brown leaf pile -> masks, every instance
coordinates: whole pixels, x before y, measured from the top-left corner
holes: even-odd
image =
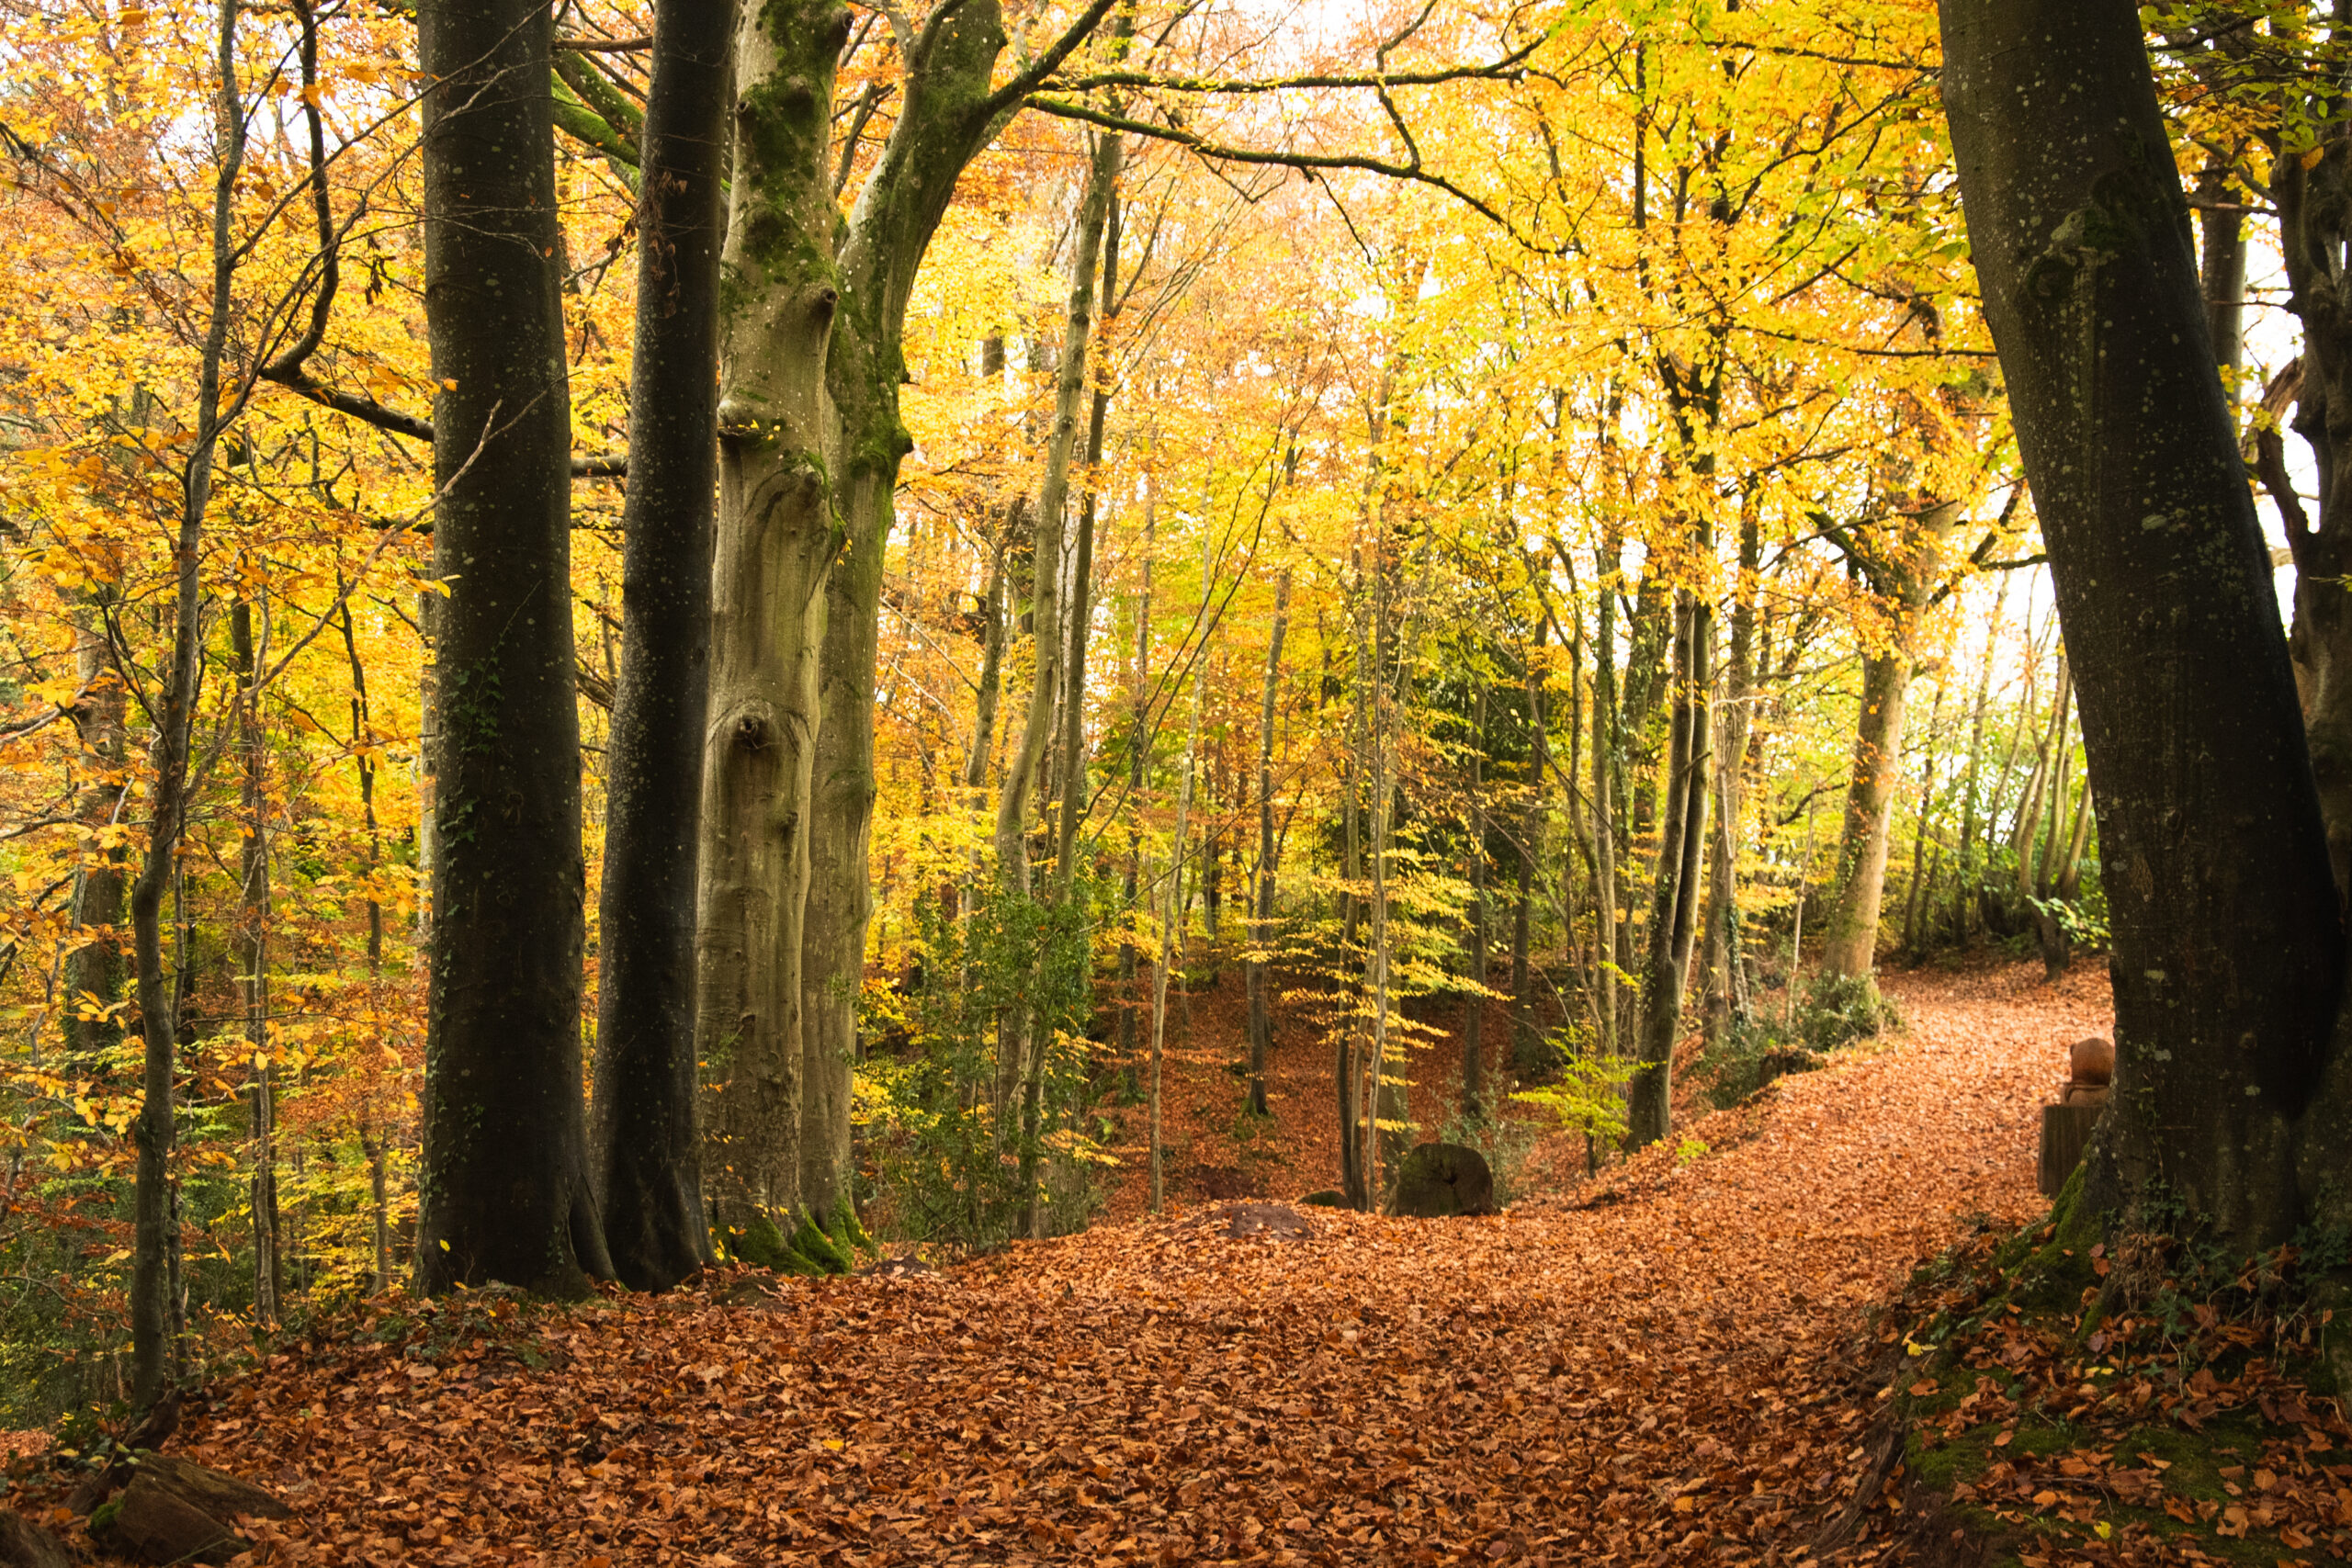
[[[527,1309],[492,1296],[381,1309],[361,1334],[318,1342],[223,1390],[188,1422],[190,1456],[277,1487],[302,1517],[260,1537],[262,1562],[345,1564],[733,1564],[967,1562],[1792,1562],[1863,1475],[1872,1394],[1840,1351],[1916,1259],[1950,1243],[1972,1210],[2013,1222],[2032,1213],[2033,1110],[2074,1037],[2104,1026],[2103,998],[2086,982],[2053,994],[2005,971],[1900,985],[1911,1037],[1780,1086],[1758,1106],[1677,1131],[1715,1145],[1696,1159],[1653,1149],[1588,1199],[1526,1205],[1497,1219],[1419,1223],[1307,1210],[1306,1236],[1234,1235],[1198,1216],[1107,1227],[937,1274],[807,1282],[733,1274],[665,1298],[614,1297],[574,1310]]]

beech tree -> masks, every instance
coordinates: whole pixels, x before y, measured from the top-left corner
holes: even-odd
[[[656,5],[651,79],[639,141],[639,276],[627,501],[624,507],[623,651],[609,740],[606,849],[599,907],[600,980],[594,1111],[601,1211],[618,1277],[636,1288],[663,1288],[713,1259],[702,1193],[694,979],[698,825],[710,653],[710,578],[717,465],[717,333],[731,8],[682,0]]]
[[[582,966],[585,897],[570,574],[571,432],[550,100],[551,14],[530,0],[428,0],[419,7],[420,62],[424,76],[425,303],[435,378],[435,576],[445,587],[437,636],[439,739],[434,761],[433,948],[429,973],[417,1251],[419,1283],[428,1292],[498,1281],[566,1296],[611,1273],[591,1182],[582,1089]]]
[[[2121,0],[1943,0],[1944,97],[1976,266],[2045,540],[2080,705],[2110,913],[2118,1057],[2115,1088],[2074,1202],[2127,1224],[2175,1201],[2216,1238],[2250,1250],[2283,1242],[2302,1224],[2343,1224],[2350,1212],[2339,1175],[2352,1154],[2352,1062],[2340,1010],[2345,934],[2324,822],[2264,547],[2216,367],[2182,186],[2160,118],[2137,10]]]

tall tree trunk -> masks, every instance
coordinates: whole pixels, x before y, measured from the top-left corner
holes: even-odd
[[[717,1225],[735,1255],[776,1262],[800,1203],[805,1029],[802,978],[819,696],[826,575],[842,546],[838,425],[824,371],[841,303],[827,151],[831,87],[850,14],[834,0],[742,8],[734,40],[736,124],[720,319],[719,498],[714,552],[712,649],[698,867],[695,1054],[707,1071]]]
[[[1082,658],[1085,630],[1077,613],[1086,598],[1083,582],[1073,582],[1069,604],[1062,604],[1063,553],[1070,477],[1090,387],[1102,253],[1121,162],[1122,138],[1107,132],[1094,138],[1089,178],[1080,200],[1054,404],[1040,488],[1034,554],[1035,677],[1023,735],[1001,792],[995,832],[999,878],[1025,896],[1032,886],[1026,841],[1031,798],[1055,736],[1057,709],[1066,705],[1073,742],[1082,716],[1082,692],[1065,679],[1066,657],[1074,648]],[[1020,1179],[1029,1234],[1040,1235],[1042,1213],[1035,1172],[1042,1125],[1043,1067],[1047,1042],[1038,1037],[1034,1012],[1023,1006],[1007,1024],[1012,1060],[1000,1071],[1008,1087],[1018,1090],[1021,1109]],[[1058,886],[1066,892],[1069,880],[1067,865],[1057,871]],[[1074,801],[1065,809],[1065,820],[1074,834]],[[1075,565],[1081,573],[1091,572],[1091,559]]]
[[[1130,805],[1127,861],[1123,882],[1123,931],[1118,970],[1121,984],[1120,1053],[1122,1060],[1133,1065],[1136,1048],[1138,953],[1133,940],[1142,863],[1141,797],[1148,750],[1148,691],[1146,683],[1150,650],[1153,555],[1156,539],[1156,507],[1147,474],[1144,525],[1140,547],[1141,582],[1136,604],[1136,647],[1129,684],[1128,793]]]
[[[1623,549],[1611,527],[1596,575],[1599,601],[1595,643],[1595,669],[1592,710],[1592,788],[1595,853],[1597,1015],[1600,1043],[1604,1057],[1618,1056],[1621,1011],[1618,985],[1623,953],[1620,915],[1623,908],[1615,852],[1618,796],[1615,791],[1617,698],[1614,671],[1617,577]]]
[[[1344,766],[1342,843],[1345,889],[1340,896],[1344,906],[1342,942],[1338,963],[1342,968],[1359,960],[1366,901],[1358,891],[1364,876],[1363,833],[1369,734],[1366,659],[1360,619],[1365,612],[1360,604],[1349,606],[1355,631],[1357,678],[1352,684],[1349,725],[1349,747]],[[1365,1027],[1363,987],[1357,986],[1353,1004],[1345,1009],[1345,1021],[1336,1032],[1336,1099],[1340,1145],[1341,1190],[1351,1207],[1367,1211],[1373,1201],[1363,1136],[1363,1061]],[[1363,593],[1362,551],[1356,551],[1356,593]]]
[[[1709,893],[1705,921],[1704,973],[1708,976],[1707,1024],[1710,1039],[1719,1038],[1735,1019],[1746,1018],[1747,989],[1736,885],[1736,868],[1745,813],[1745,787],[1755,682],[1758,575],[1761,565],[1761,529],[1752,508],[1744,512],[1740,525],[1737,570],[1730,624],[1724,697],[1717,715],[1713,773],[1716,818],[1710,840]]]
[[[371,982],[381,981],[383,911],[374,881],[381,870],[380,831],[375,807],[376,763],[372,749],[374,737],[364,665],[357,649],[354,618],[347,595],[343,598],[339,619],[352,681],[351,708],[355,760],[368,846],[368,874],[367,964]],[[389,1149],[380,1110],[372,1101],[361,1114],[359,1137],[362,1152],[369,1166],[374,1265],[371,1290],[379,1293],[392,1284],[392,1270],[387,1163]],[[275,1204],[274,1172],[270,1198]]]
[[[2035,894],[2035,852],[2059,761],[2058,745],[2064,734],[2072,692],[2072,672],[2064,653],[2058,660],[2053,699],[2047,728],[2037,741],[2035,763],[2014,827],[2012,846],[2016,861],[2016,891],[2020,898]]]
[[[175,884],[181,835],[187,816],[190,739],[200,671],[200,550],[223,419],[221,371],[231,324],[235,262],[232,235],[232,203],[245,148],[244,108],[237,83],[236,0],[223,0],[218,17],[216,127],[221,147],[212,198],[209,317],[198,361],[193,437],[183,473],[169,616],[172,637],[170,663],[156,702],[148,842],[130,896],[137,1002],[142,1043],[141,1099],[135,1127],[133,1259],[130,1296],[133,1403],[143,1409],[161,1400],[176,1368],[177,1206],[169,1173],[175,1132],[174,1084],[178,1019],[163,968],[163,896]]]
[[[278,1215],[276,1184],[274,1068],[270,1057],[266,942],[270,900],[266,745],[258,711],[257,667],[252,602],[240,596],[231,607],[231,641],[239,681],[236,695],[243,839],[241,846],[239,916],[233,942],[242,1000],[251,1099],[251,1143],[254,1165],[249,1192],[254,1231],[254,1313],[258,1325],[274,1325],[279,1314]]]
[[[1980,772],[1984,728],[2004,611],[2010,578],[2006,572],[2001,575],[1985,638],[1985,649],[1973,716],[1963,801],[1963,816],[1960,846],[1960,871],[1962,903],[1958,936],[1965,941],[1979,880],[1976,849],[1980,806]]]
[[[1271,1043],[1271,953],[1276,902],[1277,856],[1272,794],[1273,739],[1293,573],[1285,568],[1278,581],[1262,694],[1257,789],[1259,814],[1259,847],[1255,876],[1254,923],[1246,974],[1250,1063],[1250,1097],[1252,1112],[1262,1117],[1271,1114],[1265,1086],[1266,1065]]]
[[[617,1277],[634,1289],[663,1290],[714,1258],[703,1198],[694,1008],[698,836],[710,671],[721,196],[733,6],[694,0],[657,0],[650,87],[641,132],[638,295],[630,408],[628,485],[623,509],[623,647],[608,737],[605,858],[600,900],[600,984],[593,1108],[595,1168],[606,1236]]]
[[[1944,542],[1962,517],[1962,503],[1949,500],[1930,506],[1917,521],[1917,533],[1881,592],[1892,600],[1895,624],[1886,648],[1864,657],[1863,680],[1836,877],[1837,897],[1828,914],[1824,933],[1824,971],[1838,977],[1869,976],[1874,967],[1893,805],[1898,779],[1904,706],[1916,657],[1911,644],[1942,567]]]
[[[1547,623],[1539,620],[1527,656],[1526,716],[1530,732],[1530,796],[1515,825],[1517,875],[1510,962],[1510,1058],[1516,1070],[1532,1077],[1546,1066],[1543,1037],[1532,1022],[1531,988],[1532,981],[1531,944],[1534,867],[1544,820],[1545,715],[1544,711],[1541,670]]]
[[[992,750],[1001,682],[1001,663],[1007,637],[1005,604],[1006,558],[1012,538],[1020,523],[1025,498],[1018,496],[999,510],[986,584],[978,607],[981,621],[982,660],[975,703],[974,733],[962,777],[965,787],[977,800],[987,784],[988,763]]]
[[[576,1295],[610,1275],[586,1150],[581,1034],[584,888],[570,571],[570,423],[550,101],[551,13],[525,0],[428,0],[419,7],[420,64],[426,79],[423,151],[426,314],[435,383],[435,578],[448,586],[436,635],[439,675],[433,948],[428,986],[418,1249],[418,1283],[428,1294],[500,1281],[550,1295]]]
[[[102,1058],[121,1040],[122,1025],[119,1010],[125,967],[118,927],[123,917],[125,890],[122,850],[107,845],[108,829],[118,827],[128,798],[124,682],[115,671],[100,604],[75,611],[75,666],[77,687],[87,694],[71,715],[91,778],[84,789],[78,816],[85,848],[72,915],[76,932],[88,932],[67,955],[62,969],[64,995],[61,1032],[72,1071],[94,1075],[102,1070]]]
[[[1672,1053],[1679,1032],[1681,1005],[1700,891],[1698,867],[1707,809],[1707,791],[1697,776],[1706,759],[1713,607],[1686,591],[1677,605],[1665,796],[1644,980],[1640,1057],[1629,1090],[1627,1147],[1636,1149],[1667,1137],[1670,1127]]]
[[[2250,1251],[2352,1216],[2340,1175],[2352,1150],[2352,1058],[2338,1032],[2345,942],[2327,846],[2262,538],[2218,378],[2177,177],[2153,89],[2138,12],[2121,0],[1945,0],[1943,85],[1973,252],[2045,539],[2078,688],[2109,899],[2118,1054],[2116,1086],[2090,1152],[2078,1213],[2132,1225],[2160,1190],[2220,1243]]]
[[[1473,676],[1476,685],[1473,714],[1474,733],[1469,761],[1472,811],[1467,859],[1471,896],[1465,916],[1465,965],[1472,988],[1465,999],[1462,1031],[1463,1114],[1475,1120],[1480,1113],[1484,1087],[1484,1018],[1487,1001],[1486,988],[1489,964],[1487,943],[1487,818],[1485,796],[1484,763],[1487,732],[1486,682]]]
[[[2234,207],[2245,198],[2233,186],[2228,166],[2219,160],[2210,160],[2199,178],[2198,188],[2204,204],[2197,214],[2201,232],[2199,269],[2208,328],[2226,400],[2233,404],[2237,400],[2236,378],[2243,361],[2243,299],[2245,282],[2246,251],[2244,213]]]
[[[1905,902],[1904,945],[1906,952],[1917,953],[1921,949],[1920,922],[1928,859],[1928,830],[1934,811],[1941,709],[1945,694],[1945,684],[1939,680],[1928,719],[1920,793],[1916,814],[1914,842]]]
[[[1204,671],[1194,671],[1190,717],[1182,763],[1170,857],[1162,891],[1159,951],[1154,964],[1149,1121],[1149,1199],[1153,1213],[1160,1212],[1165,1197],[1162,1077],[1167,995],[1170,970],[1179,964],[1183,945],[1183,886],[1189,823],[1203,716]],[[1202,562],[1202,598],[1198,622],[1206,635],[1214,586],[1212,544],[1204,536]]]

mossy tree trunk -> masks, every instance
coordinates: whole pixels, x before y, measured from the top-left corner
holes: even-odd
[[[844,541],[835,479],[840,434],[822,370],[841,304],[828,162],[831,83],[851,16],[836,0],[787,2],[741,10],[735,39],[737,118],[731,206],[721,260],[718,506],[712,593],[712,654],[702,807],[696,962],[696,1052],[711,1077],[711,1179],[718,1226],[734,1253],[773,1260],[799,1208],[804,1069],[803,922],[808,885],[825,578]]]
[[[2288,1239],[2301,1224],[2343,1224],[2352,1209],[2340,1176],[2352,1154],[2352,1061],[2339,1012],[2345,943],[2324,820],[2262,539],[2217,373],[2183,196],[2153,88],[2138,12],[2121,0],[1945,0],[1943,85],[1972,243],[2044,536],[2077,687],[2110,911],[2118,1055],[2114,1092],[2089,1155],[2080,1202],[2131,1225],[2159,1202],[2178,1204],[2217,1241],[2252,1250]]]
[[[997,0],[935,8],[908,39],[897,118],[844,224],[827,159],[833,81],[850,13],[832,0],[783,0],[745,13],[737,27],[736,157],[722,288],[721,501],[714,587],[714,680],[706,782],[697,1025],[704,1057],[718,1068],[714,1130],[723,1147],[722,1224],[748,1234],[748,1209],[808,1211],[838,1233],[846,1193],[849,1085],[869,907],[867,853],[874,795],[873,706],[881,575],[899,467],[912,444],[899,413],[904,321],[918,269],[963,170],[1033,91],[1100,23],[1115,0],[1095,0],[1005,84],[990,85],[1007,39]]]

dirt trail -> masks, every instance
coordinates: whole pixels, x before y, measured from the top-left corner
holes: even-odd
[[[1799,1562],[1822,1518],[1854,1488],[1871,1403],[1849,1373],[1863,1312],[1978,1212],[2010,1221],[2032,1212],[2032,1108],[2064,1070],[2064,1044],[2106,1026],[2102,976],[2084,976],[2055,994],[2004,970],[1893,981],[1911,1032],[1677,1134],[1713,1146],[1687,1161],[1661,1148],[1615,1173],[1591,1206],[1533,1202],[1498,1219],[1415,1224],[1311,1211],[1308,1239],[1227,1239],[1216,1210],[1032,1247],[938,1277],[721,1286],[656,1301],[621,1299],[541,1320],[520,1348],[444,1328],[457,1350],[427,1368],[390,1347],[335,1347],[242,1384],[196,1425],[192,1455],[289,1488],[308,1516],[270,1550],[293,1562],[629,1563]]]

